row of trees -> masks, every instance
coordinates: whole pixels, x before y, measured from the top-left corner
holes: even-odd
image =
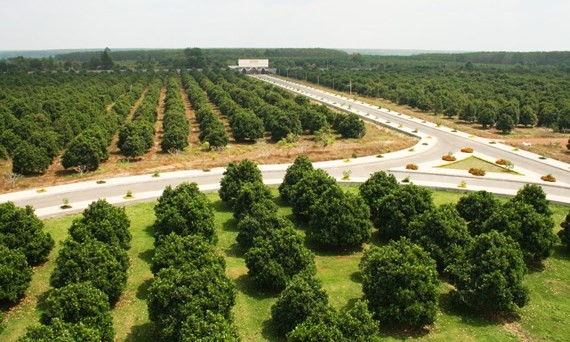
[[[163,129],[164,133],[162,137],[161,148],[163,152],[176,153],[183,150],[189,145],[188,141],[189,129],[189,122],[186,116],[185,109],[181,96],[180,89],[180,81],[178,75],[174,72],[170,72],[167,78],[166,85],[166,94],[164,110],[163,125]]]
[[[408,105],[423,111],[428,111],[469,122],[478,122],[485,128],[497,125],[497,129],[507,132],[517,125],[550,127],[562,131],[570,130],[570,98],[565,90],[570,85],[570,79],[564,74],[551,72],[522,74],[512,70],[465,70],[446,67],[442,64],[393,60],[391,65],[373,71],[367,70],[332,69],[328,70],[304,70],[300,73],[291,73],[290,76],[342,90],[348,90],[350,86],[353,91],[366,96],[381,97],[402,105]]]
[[[55,268],[50,278],[50,283],[53,288],[49,293],[45,301],[45,309],[40,319],[41,325],[29,327],[22,341],[43,341],[69,339],[91,341],[114,341],[114,331],[110,307],[117,302],[126,285],[129,262],[127,251],[130,247],[131,235],[129,230],[130,222],[124,208],[114,207],[105,200],[99,200],[90,204],[81,217],[73,221],[69,230],[69,236],[63,244],[55,263]]]
[[[207,97],[196,80],[205,77],[200,73],[193,73],[192,76],[185,71],[181,73],[182,83],[186,90],[188,97],[195,112],[197,121],[198,121],[200,130],[199,138],[202,142],[207,143],[208,147],[217,150],[223,149],[229,143],[229,138],[222,123],[214,112],[208,101]],[[203,80],[203,82],[211,82],[208,80]]]
[[[154,125],[157,119],[159,102],[164,76],[159,73],[149,85],[143,98],[134,112],[131,122],[127,123],[120,128],[117,145],[123,155],[129,158],[135,158],[144,155],[154,144],[154,136],[155,132]]]
[[[155,207],[156,220],[155,225],[156,248],[151,267],[155,277],[149,289],[148,306],[151,320],[156,323],[161,340],[175,341],[212,340],[235,341],[239,340],[233,321],[232,308],[235,303],[236,290],[234,284],[225,274],[225,260],[213,250],[217,237],[214,227],[214,217],[210,202],[205,195],[201,193],[196,183],[183,183],[174,189],[167,187]]]

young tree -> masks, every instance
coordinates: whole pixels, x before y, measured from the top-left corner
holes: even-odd
[[[290,202],[292,190],[294,185],[298,183],[301,178],[308,172],[314,169],[310,160],[306,155],[299,155],[295,160],[293,164],[288,167],[283,181],[279,187],[279,192],[281,196],[286,202]]]
[[[418,216],[411,222],[408,228],[408,234],[411,241],[417,244],[427,251],[436,262],[439,273],[444,272],[446,267],[453,261],[461,256],[464,251],[472,242],[468,231],[466,222],[462,219],[453,204],[444,204],[439,207],[429,210]]]
[[[371,175],[359,188],[360,194],[370,208],[373,220],[377,219],[377,216],[379,208],[379,204],[383,199],[386,196],[399,188],[398,182],[392,173],[390,174],[383,171],[379,171]]]
[[[307,235],[308,239],[314,243],[321,246],[337,248],[360,248],[362,244],[370,239],[372,230],[372,225],[370,221],[370,210],[362,198],[356,194],[346,193],[337,186],[333,186],[329,190],[325,191],[320,199],[315,204],[310,211],[310,218]]]
[[[310,209],[325,192],[332,187],[337,186],[335,179],[330,176],[324,171],[320,169],[309,171],[291,188],[290,200],[292,207],[293,213],[299,220],[308,221],[310,217]]]
[[[10,249],[16,249],[20,248],[25,255],[29,266],[36,266],[46,261],[48,255],[55,243],[50,234],[43,231],[44,227],[44,223],[34,214],[34,210],[30,205],[23,208],[18,208],[11,202],[0,203],[0,245],[4,245]]]
[[[91,241],[83,243],[76,242],[72,239],[68,239],[64,244],[55,262],[55,268],[50,279],[50,283],[53,287],[58,288],[74,283],[91,282],[93,286],[102,291],[107,295],[112,303],[116,302],[125,288],[126,284],[129,261],[126,251],[118,247],[112,246],[99,241]]]
[[[78,283],[72,284],[50,291],[45,301],[46,308],[41,317],[41,322],[47,325],[51,325],[54,320],[59,320],[62,322],[74,324],[81,323],[87,327],[98,331],[101,335],[103,341],[114,341],[114,332],[108,297],[106,294],[94,287],[89,283]]]
[[[377,215],[374,219],[375,226],[378,227],[380,235],[386,238],[392,239],[396,239],[402,236],[406,236],[408,232],[408,226],[410,222],[414,220],[416,216],[428,211],[434,207],[431,191],[411,184],[395,190],[386,196],[379,202]]]
[[[468,227],[471,235],[477,235],[483,232],[481,226],[485,220],[489,218],[494,213],[500,209],[500,201],[491,193],[483,190],[483,191],[472,192],[460,198],[456,205],[456,208],[459,214],[464,220],[468,222]]]
[[[350,138],[359,139],[363,137],[366,133],[366,128],[364,122],[360,117],[355,114],[350,113],[343,118],[338,125],[337,130],[343,138]]]
[[[550,202],[546,199],[546,195],[544,191],[540,185],[532,184],[526,184],[523,188],[519,189],[513,200],[522,202],[531,205],[538,213],[550,216],[552,212],[549,207]]]
[[[558,235],[563,245],[565,245],[567,249],[570,249],[570,211],[566,216],[564,221],[561,224],[562,230],[558,231]]]
[[[326,292],[322,287],[321,281],[316,279],[312,274],[303,272],[296,275],[282,292],[277,301],[271,308],[271,322],[277,333],[283,336],[287,334],[313,314],[319,314],[328,307],[328,296]]]
[[[223,175],[225,176],[221,180],[219,194],[221,199],[232,208],[239,193],[239,192],[244,184],[249,183],[262,182],[262,176],[257,166],[257,164],[247,159],[245,159],[238,163],[230,162]]]
[[[363,280],[363,290],[365,297],[369,302],[369,307],[375,318],[379,320],[381,324],[393,324],[420,327],[432,324],[435,320],[438,306],[439,290],[439,281],[437,277],[436,262],[419,246],[414,244],[405,237],[397,241],[391,241],[388,245],[381,247],[373,247],[366,251],[360,263]]]
[[[199,189],[196,183],[182,183],[173,190],[170,186],[166,187],[155,208],[155,214],[157,218],[155,222],[155,235],[158,239],[173,232],[182,236],[193,235],[197,235],[202,237],[207,241],[213,244],[217,243],[217,237],[214,224],[214,214],[208,199]]]
[[[4,302],[15,303],[22,297],[29,286],[33,274],[31,267],[29,267],[25,256],[20,249],[16,249],[12,250],[3,245],[0,245],[0,302]]]
[[[128,250],[130,248],[130,244],[132,237],[130,231],[130,221],[126,213],[124,208],[113,206],[104,199],[92,202],[84,211],[82,218],[74,220],[69,230],[70,237],[79,242],[84,242],[93,239]]]
[[[45,149],[38,147],[24,141],[14,150],[13,157],[12,172],[25,175],[32,174],[41,174],[45,172],[49,166],[51,160],[48,155]]]
[[[304,271],[314,274],[316,270],[314,259],[314,255],[305,247],[301,238],[294,229],[288,228],[282,228],[274,231],[266,236],[255,238],[253,245],[245,255],[245,261],[249,270],[248,273],[252,280],[258,287],[276,290],[280,290],[284,289],[287,283],[297,274]]]
[[[526,269],[521,251],[515,242],[511,238],[496,231],[475,236],[473,245],[466,251],[465,257],[457,260],[450,266],[451,282],[456,288],[455,294],[459,302],[473,310],[493,313],[512,312],[518,307],[524,307],[528,301],[528,290],[523,285],[523,280]]]

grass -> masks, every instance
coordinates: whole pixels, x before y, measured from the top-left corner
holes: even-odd
[[[436,323],[427,331],[413,333],[382,329],[382,336],[389,341],[409,338],[441,341],[458,340],[471,341],[480,340],[505,341],[521,339],[563,341],[570,335],[570,328],[565,324],[570,314],[570,255],[557,247],[553,256],[546,261],[544,269],[528,274],[525,281],[531,292],[531,303],[521,310],[521,320],[505,325],[494,320],[458,312],[450,303],[449,295],[450,287],[444,282],[441,287],[440,308]],[[127,213],[131,220],[132,246],[128,253],[131,262],[126,290],[112,312],[117,341],[155,341],[156,337],[153,323],[149,321],[146,301],[151,280],[150,264],[154,247],[152,224],[154,220],[153,202],[127,206]],[[279,341],[269,327],[271,305],[277,300],[276,294],[260,291],[250,282],[242,253],[236,245],[237,228],[232,213],[219,199],[215,192],[208,195],[216,214],[215,220],[219,238],[217,249],[226,259],[228,276],[235,281],[238,292],[234,312],[236,324],[243,341]],[[58,241],[46,264],[35,269],[32,284],[22,302],[13,308],[6,318],[6,329],[0,336],[1,341],[15,341],[25,333],[27,327],[38,322],[42,308],[42,302],[49,287],[49,277],[53,270],[55,258],[60,248],[60,244],[67,236],[67,229],[76,215],[46,220],[46,230]],[[316,251],[317,276],[323,283],[332,305],[339,310],[347,310],[362,294],[358,265],[362,252],[339,254]],[[434,200],[437,205],[456,201],[464,194],[457,192],[434,192]],[[557,228],[568,212],[568,206],[552,205],[553,215]],[[292,219],[291,209],[283,204],[272,189],[281,216]],[[357,192],[357,186],[345,186],[346,191]],[[304,236],[304,231],[300,228],[299,233]]]
[[[460,170],[468,170],[472,168],[481,169],[485,170],[486,172],[505,173],[511,174],[522,175],[519,173],[505,168],[492,163],[480,158],[473,156],[466,157],[467,158],[447,164],[442,165],[436,167],[441,168]]]

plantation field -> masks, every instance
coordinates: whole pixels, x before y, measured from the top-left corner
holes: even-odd
[[[525,281],[531,292],[529,305],[520,310],[520,319],[510,322],[485,318],[457,311],[450,303],[449,295],[450,287],[444,282],[441,287],[440,308],[436,322],[429,330],[418,332],[381,330],[382,335],[389,340],[398,340],[408,337],[420,339],[441,341],[458,340],[468,341],[477,340],[538,340],[565,341],[570,334],[570,329],[565,323],[570,313],[570,256],[557,246],[554,255],[545,262],[543,269],[530,271]],[[150,265],[154,247],[154,241],[152,224],[154,220],[153,203],[143,203],[127,207],[127,213],[131,221],[132,245],[129,254],[131,265],[128,271],[129,276],[126,290],[112,311],[117,341],[156,341],[153,323],[149,321],[146,303],[148,285],[152,280]],[[216,225],[219,238],[217,249],[226,258],[228,275],[235,281],[238,293],[234,309],[235,321],[243,341],[278,340],[268,324],[270,317],[270,307],[276,300],[276,294],[262,292],[255,288],[248,277],[244,259],[235,242],[237,234],[236,223],[231,211],[220,200],[216,192],[208,195],[216,214]],[[56,245],[45,265],[35,268],[32,283],[24,299],[6,314],[6,329],[0,336],[1,341],[14,341],[24,334],[26,327],[38,322],[46,292],[49,288],[49,277],[54,267],[54,261],[60,249],[60,244],[67,236],[67,229],[75,216],[46,220],[46,229],[56,239]],[[358,264],[363,253],[335,254],[316,251],[317,277],[321,279],[333,306],[339,309],[349,308],[362,294]],[[436,205],[457,201],[462,195],[458,193],[436,192],[434,197]],[[551,204],[557,229],[568,211],[568,207]],[[285,206],[278,197],[277,189],[272,189],[275,201],[279,206],[279,215],[292,219],[291,208]],[[377,237],[373,234],[372,244],[381,244]],[[358,191],[356,186],[345,187],[346,191]]]

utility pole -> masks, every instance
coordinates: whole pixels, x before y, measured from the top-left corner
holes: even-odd
[[[352,97],[352,84],[351,79],[350,77],[349,84],[350,94]]]
[[[333,77],[333,90],[335,90],[335,80]]]
[[[317,77],[318,85],[320,85],[320,74],[318,74]]]

